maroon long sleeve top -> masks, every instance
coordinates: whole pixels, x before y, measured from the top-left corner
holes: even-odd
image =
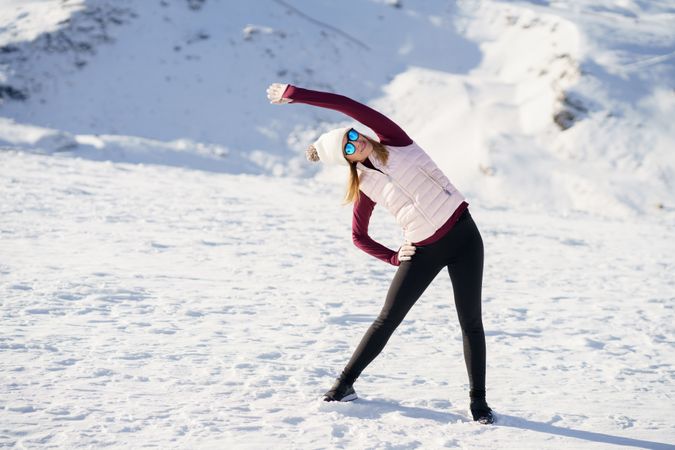
[[[289,84],[284,93],[283,97],[291,100],[292,103],[303,103],[339,111],[349,116],[370,128],[375,132],[382,144],[390,146],[409,146],[413,141],[396,123],[377,111],[369,107],[342,95],[300,88]],[[365,252],[381,260],[396,266],[400,264],[398,257],[398,252],[390,249],[371,238],[368,233],[369,222],[376,203],[360,190],[359,195],[353,206],[352,231],[352,238],[355,245]],[[442,238],[451,229],[468,206],[467,202],[463,202],[443,226],[430,237],[413,245],[418,246],[431,244]],[[377,170],[367,158],[362,163],[372,169]]]

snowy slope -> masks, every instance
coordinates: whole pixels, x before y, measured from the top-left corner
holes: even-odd
[[[646,214],[675,218],[675,157],[672,151],[675,133],[669,124],[675,110],[675,32],[675,9],[670,2],[617,1],[492,1],[448,3],[438,0],[423,3],[353,0],[347,2],[266,0],[258,2],[69,0],[65,2],[12,0],[3,6],[0,18],[8,25],[0,29],[0,84],[5,88],[0,107],[0,142],[33,150],[36,146],[8,130],[16,126],[37,126],[78,145],[65,148],[58,143],[37,146],[48,152],[64,150],[86,158],[156,163],[155,152],[170,164],[222,171],[315,177],[317,168],[305,163],[302,150],[322,131],[344,123],[341,115],[304,106],[270,107],[263,93],[269,82],[280,81],[343,93],[386,111],[426,148],[462,190],[486,205],[569,212],[577,210],[623,218]],[[343,183],[343,173],[326,173],[321,179]],[[127,138],[139,152],[121,150]],[[194,165],[185,154],[196,153]]]

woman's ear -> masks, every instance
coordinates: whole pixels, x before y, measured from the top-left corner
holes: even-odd
[[[306,150],[306,156],[307,160],[312,162],[316,162],[320,161],[320,159],[316,149],[313,145],[310,145]]]

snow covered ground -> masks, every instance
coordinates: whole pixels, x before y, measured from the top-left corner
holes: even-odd
[[[207,0],[4,0],[0,8],[0,447],[31,448],[487,448],[675,448],[675,201],[675,89],[675,7],[669,0],[532,0],[528,1],[266,0],[243,2]],[[449,278],[441,272],[355,387],[361,399],[348,404],[326,404],[320,401],[380,308],[395,269],[362,253],[351,244],[351,207],[340,207],[345,174],[304,162],[304,147],[323,131],[349,122],[334,113],[299,105],[269,106],[263,91],[274,81],[343,93],[389,114],[428,151],[468,199],[485,243],[484,317],[488,350],[488,399],[498,418],[496,426],[481,426],[469,421],[466,374]],[[393,249],[401,244],[401,234],[386,211],[376,207],[370,229],[374,238]]]
[[[2,204],[0,210],[2,302],[0,446],[80,448],[153,446],[160,448],[290,448],[611,448],[621,445],[643,448],[668,448],[675,440],[672,421],[675,342],[673,227],[646,219],[627,222],[579,215],[523,214],[505,209],[471,208],[484,237],[486,252],[484,313],[488,350],[488,395],[499,422],[491,428],[468,421],[467,378],[448,276],[442,272],[407,317],[386,348],[355,385],[361,398],[350,404],[321,404],[320,395],[330,386],[379,309],[395,269],[363,254],[350,243],[350,209],[337,207],[340,192],[313,180],[222,174],[158,166],[110,163],[5,151],[0,156]],[[393,247],[399,235],[389,220],[374,220],[372,234]]]

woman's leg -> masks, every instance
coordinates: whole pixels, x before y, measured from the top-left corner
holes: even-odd
[[[463,349],[470,385],[472,398],[485,398],[486,351],[485,338],[481,314],[481,297],[484,254],[483,242],[479,232],[472,218],[469,217],[456,226],[456,236],[461,244],[451,257],[448,266],[448,270],[452,283],[455,303],[463,338]]]
[[[402,321],[408,312],[436,276],[445,265],[440,254],[430,248],[418,247],[415,253],[409,261],[402,261],[390,285],[383,308],[362,339],[342,373],[340,379],[348,384],[352,384],[382,350],[395,330]]]

